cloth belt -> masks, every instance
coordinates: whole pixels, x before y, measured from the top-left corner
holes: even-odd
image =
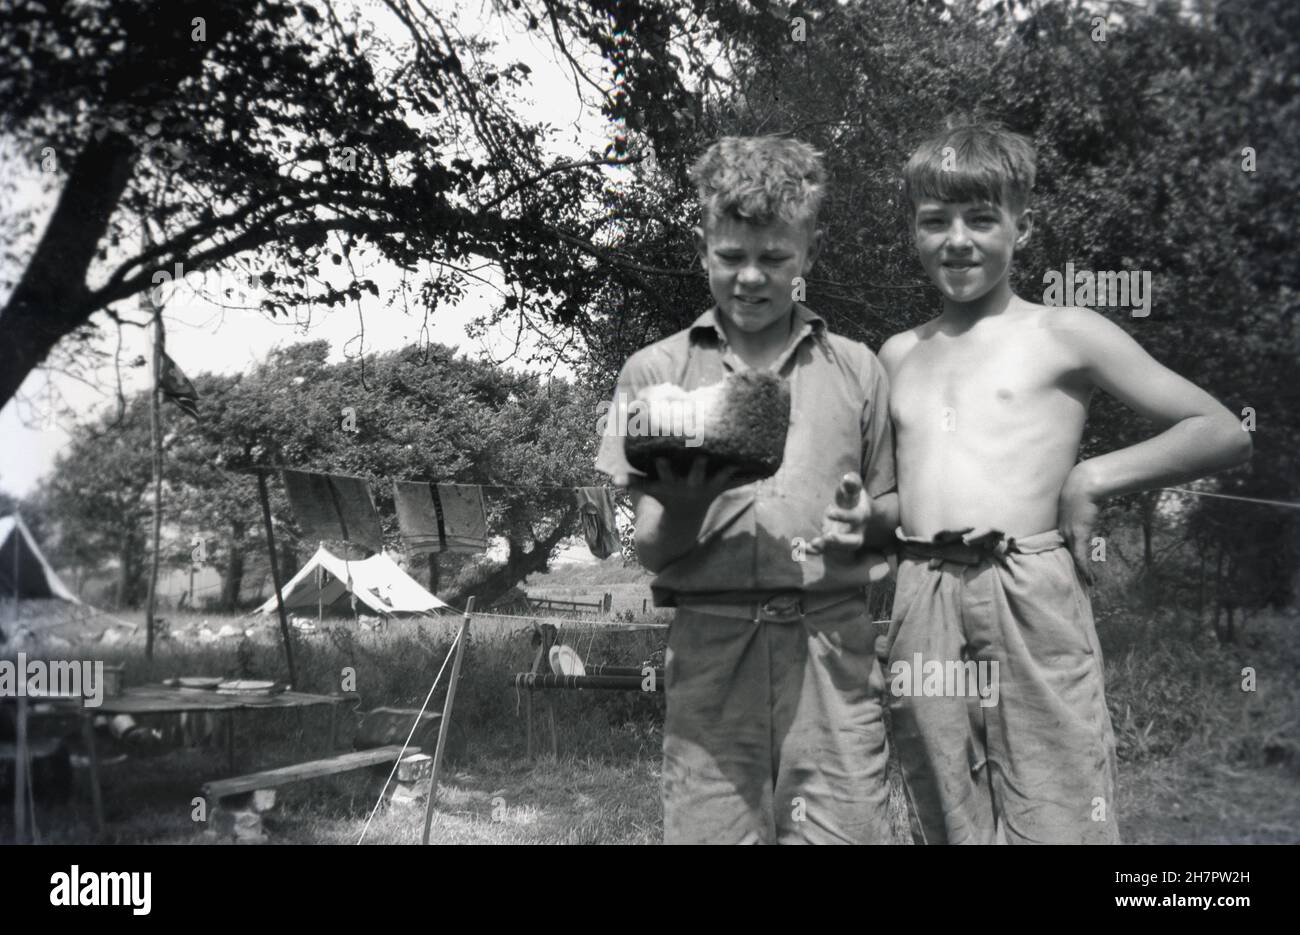
[[[905,536],[900,528],[895,532],[905,554],[910,557],[929,560],[929,568],[936,569],[948,562],[969,565],[978,565],[988,561],[1004,562],[1007,553],[1033,554],[1065,547],[1065,541],[1058,530],[1051,530],[1018,539],[1004,534],[997,530],[988,530],[973,536],[973,528],[940,532],[930,539]]]
[[[690,593],[680,593],[676,595],[677,606],[699,613],[735,619],[745,619],[756,623],[764,621],[783,622],[798,620],[809,614],[814,614],[853,600],[865,600],[865,591],[858,590],[827,592],[793,591],[779,592],[764,598],[743,602],[724,602],[706,599],[694,599]]]

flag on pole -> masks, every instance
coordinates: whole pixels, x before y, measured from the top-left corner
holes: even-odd
[[[197,408],[198,395],[192,383],[164,350],[162,353],[162,367],[159,384],[164,397],[175,403],[183,412],[197,420],[199,416]]]

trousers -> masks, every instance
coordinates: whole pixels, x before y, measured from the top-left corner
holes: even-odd
[[[865,597],[859,596],[810,613],[776,602],[756,603],[757,615],[706,613],[683,603],[671,627],[665,664],[666,710],[662,788],[665,843],[889,843],[886,735],[882,699],[884,685]]]
[[[1089,599],[1059,532],[1051,531],[1015,540],[997,533],[973,543],[956,534],[942,533],[932,541],[903,537],[903,549],[886,649],[892,728],[912,812],[913,838],[918,843],[1119,843],[1114,797],[1116,765],[1113,731],[1105,701],[1103,663]],[[945,678],[948,672],[994,679],[978,693]]]

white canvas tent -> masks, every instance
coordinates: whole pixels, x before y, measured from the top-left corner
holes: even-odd
[[[135,631],[136,626],[106,614],[86,604],[63,582],[45,557],[31,533],[17,513],[0,519],[0,604],[0,644],[12,639],[18,633],[25,642],[46,642],[55,648],[105,637],[110,630],[120,637],[125,630]],[[16,622],[13,616],[16,594],[18,615]]]
[[[358,612],[364,607],[370,612],[386,616],[405,614],[431,614],[450,607],[409,576],[387,555],[380,553],[363,560],[344,560],[322,546],[282,589],[286,611],[309,609],[315,611],[320,606],[342,609],[350,607],[350,595],[355,595]],[[276,613],[276,599],[274,594],[255,610],[255,615]]]
[[[16,592],[20,599],[56,598],[80,605],[80,599],[64,584],[45,558],[20,516],[15,514],[0,518],[0,595],[12,598]],[[15,581],[15,548],[18,561],[17,576]]]

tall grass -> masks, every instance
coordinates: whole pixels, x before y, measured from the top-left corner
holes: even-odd
[[[453,717],[468,741],[465,755],[450,766],[435,832],[452,841],[655,841],[659,837],[658,784],[664,693],[559,691],[534,694],[534,726],[539,749],[549,748],[549,712],[553,709],[560,761],[524,759],[524,694],[513,687],[513,673],[527,671],[537,651],[525,621],[485,616],[472,623]],[[1095,604],[1106,669],[1106,689],[1121,758],[1121,777],[1161,775],[1151,769],[1192,759],[1236,769],[1259,768],[1299,776],[1300,645],[1295,641],[1296,613],[1256,617],[1237,647],[1220,647],[1208,630],[1172,607],[1136,612],[1122,590],[1098,593]],[[349,620],[329,623],[313,634],[292,634],[301,690],[338,693],[347,674],[356,675],[354,700],[342,713],[338,742],[347,747],[361,712],[378,706],[420,707],[450,650],[459,618],[391,622],[382,632],[365,631]],[[194,836],[187,805],[201,781],[227,774],[220,750],[167,752],[150,761],[141,754],[107,772],[112,840],[189,840]],[[282,679],[288,676],[277,627],[260,622],[252,634],[204,644],[178,638],[160,640],[152,663],[145,661],[139,643],[85,646],[79,656],[123,665],[128,686],[185,674]],[[306,841],[350,841],[358,832],[377,794],[376,779],[360,773],[284,790],[276,838]],[[262,711],[238,718],[239,772],[319,755],[325,742],[325,711]],[[588,661],[629,665],[660,657],[666,632],[573,629],[569,640]],[[397,813],[380,816],[368,841],[415,840],[417,821]],[[51,819],[64,840],[86,839],[85,805],[80,799]],[[215,630],[225,623],[248,628],[250,618],[173,615],[176,631],[204,620]],[[898,841],[906,841],[906,814],[895,777],[893,809]],[[445,673],[430,707],[440,711],[448,678]],[[1245,668],[1255,670],[1256,691],[1242,691]]]

